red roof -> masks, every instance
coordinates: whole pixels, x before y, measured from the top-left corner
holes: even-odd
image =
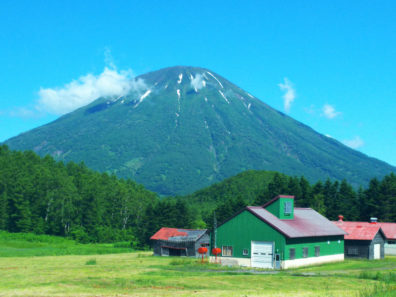
[[[289,238],[310,237],[326,236],[345,235],[344,231],[333,224],[326,218],[311,208],[294,208],[294,219],[288,220],[282,220],[277,217],[262,207],[258,206],[248,206],[246,209],[257,217],[271,226]]]
[[[171,228],[163,227],[153,235],[150,239],[153,240],[161,240],[186,241],[190,240],[194,241],[198,239],[203,235],[205,234],[207,230],[206,229],[200,230],[185,229],[175,228]]]
[[[380,222],[382,223],[376,223],[381,226],[382,231],[384,232],[385,236],[388,240],[396,240],[396,223],[384,223]]]
[[[163,227],[153,235],[150,239],[153,240],[167,240],[171,237],[180,236],[187,236],[187,232],[180,232],[179,229],[175,228],[169,228]]]
[[[378,223],[361,222],[341,221],[332,222],[337,226],[341,228],[348,234],[344,236],[345,241],[346,240],[372,240],[381,229],[381,225]]]

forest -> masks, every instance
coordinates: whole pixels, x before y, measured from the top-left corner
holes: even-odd
[[[55,235],[67,237],[83,242],[103,242],[130,241],[134,248],[143,248],[149,246],[149,239],[160,227],[197,228],[213,228],[214,215],[219,224],[247,205],[261,205],[279,194],[294,195],[296,207],[311,207],[331,220],[336,220],[339,214],[343,214],[346,220],[355,220],[368,221],[370,217],[375,217],[384,222],[391,221],[396,223],[396,176],[393,172],[381,179],[373,178],[367,187],[355,189],[346,181],[321,181],[311,184],[303,177],[292,177],[276,172],[248,171],[187,196],[162,198],[129,179],[121,179],[109,174],[95,172],[83,164],[57,162],[50,156],[40,157],[32,151],[13,151],[3,144],[0,148],[0,229],[5,231]]]

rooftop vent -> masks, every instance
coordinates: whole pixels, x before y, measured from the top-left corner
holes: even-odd
[[[375,224],[377,223],[378,219],[374,217],[371,217],[370,219],[370,223]]]
[[[341,221],[342,222],[344,218],[344,216],[342,215],[339,215],[338,217],[340,222]]]

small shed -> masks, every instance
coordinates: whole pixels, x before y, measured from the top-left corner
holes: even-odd
[[[169,228],[163,227],[158,231],[150,238],[154,252],[154,255],[163,256],[185,256],[194,257],[199,256],[197,251],[199,247],[203,246],[208,248],[210,243],[210,238],[207,229],[199,230],[186,229],[174,228]]]
[[[347,233],[344,237],[345,256],[351,258],[383,259],[385,253],[384,246],[386,238],[380,224],[373,222],[361,222],[343,221],[343,217],[339,215],[339,220],[333,223],[337,226],[342,229]]]

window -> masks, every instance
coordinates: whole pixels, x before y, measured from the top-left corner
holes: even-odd
[[[295,258],[295,248],[290,248],[289,250],[289,254],[290,260],[294,260]]]
[[[318,257],[320,256],[320,246],[315,246],[315,256]]]
[[[233,250],[232,246],[223,246],[222,249],[222,256],[232,256],[233,252]]]
[[[247,249],[243,249],[243,255],[245,256],[249,255],[249,250]]]
[[[308,247],[304,247],[303,250],[303,258],[307,258],[308,256]]]
[[[292,203],[291,201],[288,201],[284,202],[284,214],[286,215],[290,215],[292,212]]]
[[[359,255],[358,250],[358,248],[353,248],[351,247],[347,249],[347,254],[350,255]]]

